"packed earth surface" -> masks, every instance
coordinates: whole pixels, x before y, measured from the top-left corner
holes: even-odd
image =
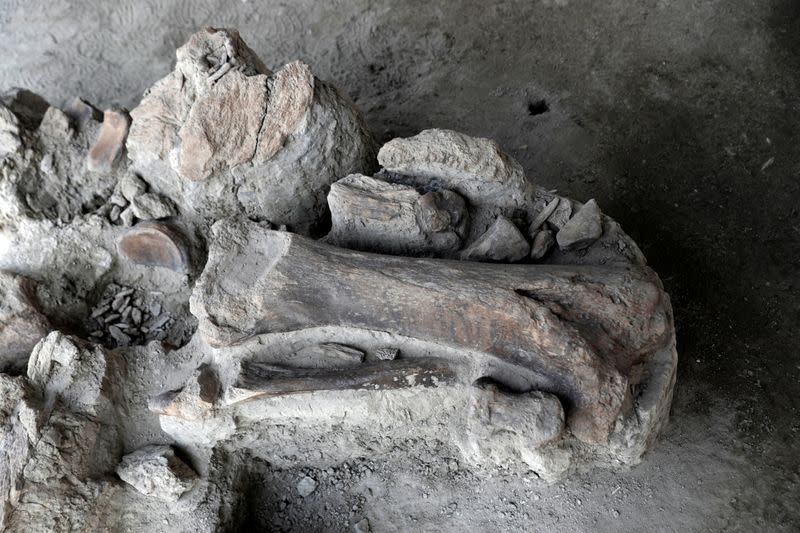
[[[237,28],[250,50],[272,69],[299,59],[356,104],[379,145],[437,127],[497,141],[536,186],[587,204],[591,198],[633,238],[663,282],[675,312],[679,361],[670,421],[642,463],[627,470],[592,468],[551,483],[517,470],[471,469],[449,446],[415,435],[377,457],[355,455],[326,467],[271,463],[257,454],[211,458],[207,472],[196,472],[168,447],[146,446],[164,437],[151,422],[122,429],[132,449],[104,451],[124,458],[116,474],[137,491],[117,484],[110,492],[88,482],[82,497],[98,504],[96,529],[110,516],[134,530],[148,526],[124,509],[152,509],[146,521],[162,520],[164,529],[205,529],[227,516],[241,529],[336,531],[478,530],[541,531],[794,531],[800,527],[800,466],[798,462],[800,367],[798,350],[800,227],[800,102],[798,98],[800,10],[793,2],[585,4],[564,1],[400,5],[396,2],[133,3],[4,2],[0,10],[1,89],[24,86],[64,109],[78,96],[102,109],[136,109],[145,91],[175,68],[175,50],[205,25]],[[83,331],[105,348],[158,340],[169,346],[182,346],[195,329],[181,275],[166,271],[152,283],[161,290],[132,291],[142,274],[133,267],[121,276],[131,282],[95,295]],[[72,412],[101,417],[116,394],[96,377],[125,371],[114,358],[89,358],[66,337],[51,333],[36,349],[37,362],[59,354],[76,354],[73,380],[87,386],[61,391]],[[118,204],[103,213],[123,233],[130,223],[174,215],[168,187],[127,178],[125,189],[100,180],[92,186],[117,194]],[[205,497],[218,514],[178,518],[158,511],[197,480],[197,474],[219,480],[218,492]],[[36,217],[64,218],[97,206],[68,186],[53,197],[25,190]],[[173,390],[163,354],[141,348],[137,361],[149,371],[127,370],[141,391]],[[261,190],[237,199],[252,219],[285,218],[290,230],[320,206],[312,194],[300,213],[258,213]],[[242,154],[210,154],[205,168],[174,163],[173,170],[194,180]],[[82,287],[58,287],[43,299],[63,317],[75,302],[58,298]],[[135,338],[113,326],[118,309],[140,318]],[[39,143],[61,142],[59,116],[50,116]],[[89,434],[97,429],[69,414],[54,424]],[[72,146],[86,150],[99,132],[88,129],[69,140]],[[107,457],[97,457],[65,476],[90,476]],[[349,161],[320,149],[327,168],[344,169]],[[208,205],[200,193],[188,211],[225,210],[228,204]],[[178,362],[185,376],[196,367],[190,344]],[[82,259],[76,250],[52,268],[66,271]],[[45,466],[26,474],[35,483],[55,475]],[[177,248],[160,263],[191,265]],[[370,160],[372,146],[346,155],[353,160]],[[446,250],[460,230],[454,226],[436,250]],[[345,116],[340,121],[357,138],[362,127]],[[37,172],[51,176],[52,162],[35,160]],[[36,421],[23,415],[20,431],[33,431]],[[21,384],[8,382],[3,395],[20,394]],[[62,488],[44,483],[40,499]],[[94,151],[98,166],[115,155]],[[40,441],[42,458],[50,451],[47,434]],[[287,80],[304,79],[298,69],[287,71]],[[242,74],[233,67],[217,84]],[[93,261],[101,271],[110,259],[98,256]],[[248,76],[260,76],[260,66],[252,62]],[[48,376],[28,368],[34,382]],[[158,498],[147,480],[158,479]],[[365,175],[349,187],[365,187]],[[148,381],[161,372],[166,383]],[[205,239],[205,228],[188,237]],[[102,359],[102,371],[87,364]]]

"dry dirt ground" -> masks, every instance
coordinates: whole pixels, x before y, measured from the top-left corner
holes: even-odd
[[[800,169],[800,3],[794,0],[662,0],[585,2],[570,0],[403,2],[398,0],[308,1],[135,1],[1,0],[0,5],[0,85],[32,88],[58,104],[78,94],[102,105],[135,105],[144,89],[170,70],[174,49],[201,25],[236,26],[250,46],[272,67],[299,57],[354,98],[381,141],[436,126],[494,138],[522,162],[532,180],[582,201],[592,197],[638,241],[673,297],[679,331],[680,366],[671,425],[644,464],[626,473],[593,472],[553,486],[517,477],[480,477],[464,471],[456,461],[432,453],[399,463],[371,457],[328,472],[276,471],[254,464],[251,489],[239,505],[255,529],[346,530],[365,516],[374,531],[800,531]],[[305,472],[320,483],[316,491],[303,500],[295,487]]]

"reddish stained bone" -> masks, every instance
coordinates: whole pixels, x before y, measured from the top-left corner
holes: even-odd
[[[276,72],[271,88],[268,106],[259,133],[259,139],[254,158],[257,162],[267,161],[283,148],[287,138],[301,127],[311,108],[314,96],[314,77],[309,67],[298,60],[286,65]]]
[[[497,265],[387,256],[340,249],[288,233],[267,230],[255,223],[226,220],[216,224],[208,263],[192,295],[192,310],[200,320],[200,331],[214,347],[229,345],[259,334],[293,331],[322,326],[343,326],[385,331],[429,342],[464,348],[521,368],[520,372],[546,377],[548,391],[559,395],[566,404],[569,427],[578,438],[587,442],[605,442],[626,396],[627,380],[615,367],[628,368],[634,359],[662,341],[667,321],[660,288],[650,269],[528,265]],[[625,348],[618,363],[607,351],[618,347]]]
[[[139,223],[128,231],[120,240],[119,245],[120,251],[133,262],[141,265],[167,268],[179,272],[187,272],[190,262],[188,246],[184,237],[179,230],[169,223],[163,222],[146,221]]]
[[[110,172],[114,164],[118,158],[124,146],[130,124],[130,118],[124,111],[108,110],[104,112],[102,128],[98,137],[88,153],[87,166],[90,171],[103,172]]]

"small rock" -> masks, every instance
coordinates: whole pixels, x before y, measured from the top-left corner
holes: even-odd
[[[155,193],[146,193],[137,196],[131,199],[131,206],[135,217],[141,220],[155,220],[173,216],[178,213],[170,201]]]
[[[126,207],[128,204],[127,200],[120,194],[114,193],[109,198],[109,202],[115,206],[122,208]]]
[[[121,213],[121,209],[119,205],[114,205],[111,210],[109,214],[109,218],[111,222],[115,222],[118,221]]]
[[[129,345],[131,340],[129,336],[123,332],[117,325],[113,325],[108,328],[110,336],[116,341],[118,345],[123,346]]]
[[[564,225],[568,222],[572,213],[572,202],[567,198],[561,197],[557,205],[551,215],[547,218],[547,222],[549,223],[558,230],[562,229]]]
[[[98,137],[89,152],[87,159],[87,168],[91,171],[105,173],[110,172],[123,150],[130,123],[130,118],[126,112],[115,110],[107,110],[104,114],[103,124]]]
[[[368,533],[372,532],[369,520],[366,518],[364,518],[355,524],[354,523],[353,529],[354,533]]]
[[[399,353],[399,349],[391,347],[384,347],[376,350],[375,353],[375,357],[380,360],[393,360],[397,357]]]
[[[77,339],[64,335],[54,330],[38,343],[31,352],[27,370],[27,380],[46,400],[47,404],[52,405],[58,400],[74,412],[95,414],[95,408],[104,395],[103,384],[106,377],[107,362],[105,352],[97,346],[88,345]]]
[[[549,230],[541,230],[535,234],[531,248],[530,258],[534,260],[539,260],[545,256],[555,242],[555,240],[553,232]]]
[[[304,476],[297,484],[297,490],[300,496],[304,498],[307,497],[315,491],[317,487],[317,483],[312,477]]]
[[[498,216],[492,226],[461,254],[461,258],[465,260],[512,262],[518,261],[528,255],[530,251],[530,246],[525,238],[513,223],[503,216]]]
[[[563,250],[573,250],[586,248],[599,238],[602,234],[602,214],[595,200],[592,199],[582,206],[576,214],[563,227],[557,234],[556,237],[559,247]]]
[[[103,116],[93,105],[77,97],[68,103],[64,111],[65,113],[81,131],[90,121],[95,121],[99,122]]]
[[[175,454],[171,446],[161,445],[149,445],[125,456],[117,468],[117,473],[121,479],[144,495],[155,497],[165,501],[177,501],[180,496],[192,488],[197,480],[197,474],[179,458]]]
[[[133,225],[134,219],[135,218],[134,213],[132,207],[129,206],[123,210],[120,214],[120,220],[125,227],[129,227]]]
[[[169,321],[170,317],[168,313],[164,313],[153,319],[152,323],[150,325],[150,329],[158,329],[165,325]]]
[[[63,140],[69,140],[73,134],[70,124],[69,119],[65,113],[59,109],[51,106],[47,110],[39,126],[38,131],[40,135],[54,139]]]
[[[132,172],[128,172],[121,177],[117,185],[117,189],[122,196],[129,202],[131,202],[138,196],[145,193],[147,189],[147,184],[138,176]]]

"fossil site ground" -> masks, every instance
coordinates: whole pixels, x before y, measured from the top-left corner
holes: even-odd
[[[0,0],[0,324],[0,530],[13,532],[90,531],[796,531],[800,526],[800,355],[798,348],[800,240],[800,9],[791,2],[584,4],[574,1],[409,3],[358,0],[327,2],[52,2]]]

